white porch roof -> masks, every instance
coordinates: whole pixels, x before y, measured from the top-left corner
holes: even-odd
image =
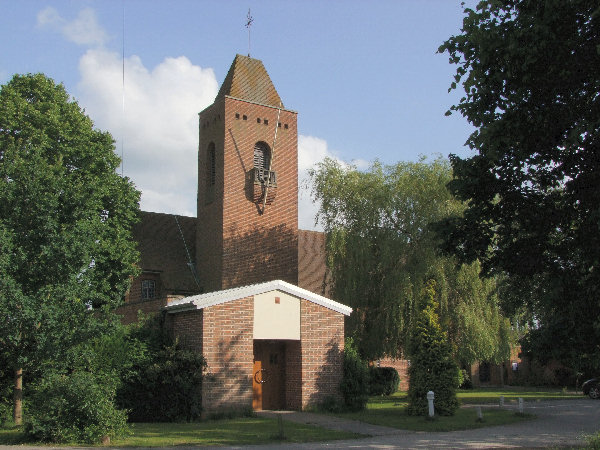
[[[272,291],[278,290],[293,296],[307,300],[347,316],[351,314],[352,308],[307,290],[281,280],[275,280],[273,281],[207,293],[186,297],[169,303],[165,308],[168,313],[173,313],[190,310],[201,309],[236,300]]]

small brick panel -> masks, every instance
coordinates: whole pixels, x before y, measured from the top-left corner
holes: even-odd
[[[344,326],[344,315],[306,300],[301,300],[301,341],[302,363],[302,408],[322,403],[328,397],[341,398],[339,387],[343,374]]]
[[[302,404],[302,351],[300,341],[286,341],[286,388],[286,409],[293,410],[301,410],[303,405]]]
[[[312,292],[326,297],[330,297],[330,280],[327,273],[326,264],[326,236],[323,232],[303,230],[298,230],[298,286]]]
[[[154,300],[131,302],[125,303],[116,309],[115,313],[122,316],[121,321],[124,324],[130,324],[138,321],[138,319],[140,312],[145,315],[155,314],[161,310],[167,303],[167,298],[159,298]]]
[[[203,316],[204,310],[193,310],[172,314],[168,314],[166,326],[170,329],[174,336],[184,348],[194,351],[198,353],[203,353]]]
[[[204,411],[252,408],[253,332],[253,298],[245,298],[203,309],[203,322],[204,326],[202,340],[204,353],[208,366],[206,376],[203,383],[203,396],[202,401]]]
[[[400,378],[399,391],[407,391],[409,387],[409,378],[408,373],[409,361],[404,359],[396,359],[387,357],[374,362],[381,367],[391,367],[396,369]]]

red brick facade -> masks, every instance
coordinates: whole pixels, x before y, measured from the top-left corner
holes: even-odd
[[[343,373],[344,325],[344,319],[343,315],[310,302],[303,299],[301,306],[301,341],[302,363],[302,406],[319,404],[327,397],[333,396],[340,399],[339,388]]]
[[[205,411],[251,409],[253,394],[253,296],[221,304],[198,310],[186,311],[169,315],[169,325],[181,344],[186,347],[203,353],[207,362],[207,371],[203,387],[203,407]],[[301,409],[320,403],[328,397],[339,397],[339,386],[343,372],[344,315],[306,300],[300,300],[301,341],[285,340],[285,347],[285,409]]]
[[[303,230],[298,230],[298,286],[323,296],[328,297],[331,295],[330,282],[326,268],[326,237],[323,232]]]
[[[322,297],[327,295],[324,249],[325,242],[323,233],[298,231],[297,113],[285,108],[260,61],[238,55],[233,64],[214,103],[199,114],[198,181],[197,218],[182,218],[178,216],[145,214],[137,238],[141,245],[143,275],[133,283],[126,305],[119,310],[127,323],[135,320],[138,308],[148,312],[167,308],[167,325],[184,346],[202,353],[208,365],[202,388],[204,412],[252,408],[257,396],[254,390],[263,389],[263,384],[257,385],[256,364],[275,364],[283,382],[277,400],[287,409],[300,409],[320,403],[329,397],[339,397],[339,386],[343,371],[344,314],[350,314],[351,309]],[[299,327],[300,338],[277,339],[281,334],[273,335],[274,339],[254,339],[254,294],[231,298],[224,302],[195,305],[191,299],[209,296],[242,286],[250,286],[282,279],[288,287],[287,295],[298,299],[295,318],[291,323]],[[256,169],[255,146],[267,149],[271,159],[268,189],[264,182],[265,168]],[[141,279],[151,276],[157,283],[157,299],[141,301]],[[189,257],[183,251],[191,239],[193,249],[189,252],[195,261],[195,274],[188,266]],[[315,296],[298,289],[297,285],[319,295]],[[186,292],[177,292],[177,284],[185,287]],[[279,358],[267,354],[275,349]],[[170,295],[182,300],[171,303]],[[177,282],[171,285],[169,281],[181,275]],[[268,192],[266,206],[261,198]],[[270,398],[260,405],[273,404]]]
[[[250,408],[252,403],[253,332],[253,299],[246,298],[204,309],[203,326],[202,332],[203,338],[203,353],[207,362],[207,374],[203,383],[203,410],[208,411],[223,409],[233,409],[245,406]]]
[[[281,279],[294,284],[298,284],[298,212],[297,201],[298,189],[297,166],[297,113],[229,97],[224,97],[200,113],[200,139],[198,157],[199,188],[198,193],[198,226],[197,237],[198,271],[201,275],[204,291],[208,292],[277,279]],[[264,208],[262,202],[252,202],[255,184],[252,176],[254,165],[254,145],[259,142],[265,142],[272,150],[276,126],[279,122],[282,126],[277,128],[277,139],[273,155],[272,169],[276,172],[276,195],[273,201]],[[215,151],[215,170],[214,185],[211,185],[211,150]]]
[[[392,367],[397,371],[400,378],[399,389],[400,391],[404,391],[408,390],[409,384],[408,368],[410,364],[408,360],[402,359],[398,359],[386,357],[381,359],[374,362],[377,366],[382,367]]]

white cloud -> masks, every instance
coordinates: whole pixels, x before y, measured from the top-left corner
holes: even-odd
[[[299,229],[324,231],[320,224],[315,224],[315,219],[320,205],[312,201],[311,192],[311,180],[308,172],[327,157],[335,160],[344,166],[354,166],[359,170],[363,170],[368,168],[370,164],[367,160],[352,160],[350,164],[339,158],[335,151],[330,150],[326,141],[317,137],[300,135],[298,141],[298,164],[299,186],[298,204],[299,212]]]
[[[123,60],[119,54],[102,48],[109,36],[97,22],[95,12],[89,8],[81,10],[76,18],[69,22],[52,7],[48,7],[38,13],[38,26],[49,28],[61,33],[67,40],[90,47],[79,61],[80,80],[77,87],[79,102],[98,128],[110,131],[116,141],[116,152],[123,155],[123,173],[131,179],[142,193],[141,206],[143,210],[196,216],[198,113],[213,102],[218,90],[218,83],[211,68],[204,69],[191,63],[187,57],[166,58],[153,69],[146,68],[141,59],[136,55],[125,58],[123,75]],[[315,137],[301,135],[298,140],[299,182],[299,226],[303,229],[321,229],[314,224],[319,205],[312,203],[308,170],[326,157],[338,158],[328,149],[326,141]]]
[[[66,39],[79,45],[90,46],[103,46],[108,40],[108,35],[104,29],[98,24],[94,10],[90,8],[86,8],[82,9],[74,20],[68,21],[61,16],[55,8],[47,7],[39,12],[37,16],[37,25],[40,27],[48,27],[61,33]]]
[[[315,220],[319,207],[319,203],[314,203],[311,197],[310,176],[309,178],[308,171],[327,157],[337,159],[329,149],[326,141],[317,137],[300,135],[298,139],[298,164],[299,186],[298,204],[299,214],[299,228],[309,230],[322,230],[321,225],[315,225]]]
[[[123,152],[124,160],[123,169],[125,175],[131,178],[142,193],[141,207],[145,210],[190,215],[196,215],[198,112],[211,104],[217,94],[218,84],[212,69],[204,69],[191,63],[186,57],[167,58],[152,70],[146,68],[139,57],[133,56],[125,59],[125,80],[123,89],[122,59],[117,53],[96,49],[86,51],[80,60],[79,67],[81,79],[78,85],[79,101],[98,127],[110,131],[117,141],[117,154]]]

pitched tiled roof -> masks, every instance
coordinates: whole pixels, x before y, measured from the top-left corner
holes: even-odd
[[[164,289],[171,293],[199,292],[198,287],[188,264],[189,260],[186,250],[186,244],[191,258],[195,262],[196,218],[183,216],[142,211],[140,222],[134,227],[133,236],[138,243],[138,248],[140,252],[140,265],[143,270],[160,272]],[[183,235],[183,240],[179,230],[178,221]]]
[[[237,54],[223,83],[215,100],[224,97],[225,95],[252,102],[264,105],[278,107],[283,107],[281,100],[262,62],[263,61]]]
[[[197,309],[201,309],[252,296],[276,290],[313,302],[327,308],[348,316],[352,312],[352,308],[284,281],[280,280],[275,280],[269,282],[261,283],[248,286],[234,288],[203,294],[188,297],[171,302],[166,307],[167,312],[176,312]]]

